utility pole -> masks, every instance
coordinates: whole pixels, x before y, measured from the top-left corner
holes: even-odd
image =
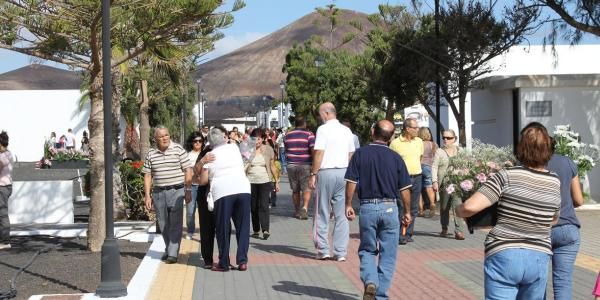
[[[435,109],[436,117],[438,121],[436,124],[436,140],[438,145],[441,145],[441,126],[440,128],[441,121],[440,110],[441,112],[440,103],[440,92],[439,71],[439,67],[436,63],[436,71],[435,94]],[[439,35],[440,34],[439,27],[439,0],[435,0],[435,28],[436,40],[440,41],[439,40]],[[439,41],[437,44],[439,45]]]

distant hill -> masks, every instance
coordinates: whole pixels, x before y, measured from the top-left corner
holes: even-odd
[[[270,96],[280,100],[281,91],[279,87],[280,81],[285,79],[285,75],[282,70],[286,55],[294,44],[302,44],[313,36],[321,36],[325,42],[329,40],[328,19],[315,11],[276,31],[256,41],[230,53],[200,65],[195,74],[195,78],[201,78],[201,87],[206,91],[208,106],[206,113],[207,120],[217,120],[230,117],[243,117],[245,112],[252,112],[253,106],[249,103],[243,103],[245,99],[259,99],[263,96]],[[371,24],[367,21],[367,14],[354,11],[340,9],[339,25],[333,35],[335,45],[339,44],[345,35],[350,32],[358,32],[355,28],[348,24],[349,21],[356,20],[362,23],[367,30],[371,28]],[[355,53],[361,53],[366,47],[358,38],[340,48]]]

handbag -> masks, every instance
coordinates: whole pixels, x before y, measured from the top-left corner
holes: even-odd
[[[214,199],[212,193],[212,189],[208,191],[207,198],[208,209],[211,213],[214,209]]]

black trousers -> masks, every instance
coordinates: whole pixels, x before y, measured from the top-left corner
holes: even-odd
[[[0,244],[8,244],[10,239],[10,223],[8,213],[8,200],[12,192],[12,184],[7,186],[0,186]]]
[[[251,211],[253,232],[265,231],[269,231],[270,218],[269,213],[270,195],[271,197],[272,183],[270,182],[260,184],[251,184]]]
[[[207,201],[208,185],[198,186],[197,204],[199,220],[201,248],[201,254],[205,264],[213,264],[213,257],[215,234],[215,217],[213,212],[209,211]]]

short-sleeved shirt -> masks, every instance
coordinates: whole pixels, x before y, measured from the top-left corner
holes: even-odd
[[[75,135],[71,132],[69,132],[65,134],[66,139],[65,146],[68,147],[73,147],[75,146],[74,141],[75,143]]]
[[[560,207],[560,182],[558,177],[555,173],[538,171],[521,166],[517,166],[502,170],[490,177],[478,191],[484,195],[493,204],[498,203],[498,216],[497,223],[487,236],[485,242],[485,255],[488,257],[503,250],[511,248],[523,248],[542,252],[552,255],[550,235],[551,224]]]
[[[411,181],[405,164],[402,158],[384,144],[376,143],[372,143],[367,146],[359,148],[354,154],[346,171],[345,177],[346,181],[354,182],[358,184],[358,195],[359,199],[378,199],[385,198],[400,199],[399,191],[410,188],[411,186]]]
[[[574,177],[578,175],[577,167],[572,160],[565,156],[554,154],[548,164],[548,169],[558,175],[561,185],[561,202],[560,217],[558,223],[554,226],[559,226],[569,224],[579,227],[581,226],[579,220],[577,219],[571,194],[571,182]]]
[[[348,164],[348,156],[355,151],[354,143],[352,133],[349,128],[343,125],[336,119],[332,119],[319,127],[317,131],[314,148],[316,150],[320,150],[324,151],[323,158],[321,164],[320,169],[347,168]]]
[[[12,154],[9,150],[0,153],[0,186],[7,186],[12,185],[13,180],[12,179],[12,175],[14,159]]]
[[[147,155],[142,169],[142,173],[152,175],[153,183],[154,187],[161,187],[175,185],[184,183],[185,179],[185,169],[192,168],[194,163],[190,160],[188,154],[182,146],[173,142],[171,142],[166,150],[163,152],[155,148],[150,149]]]
[[[212,195],[215,201],[220,199],[226,196],[238,194],[251,193],[250,183],[246,175],[243,160],[238,146],[231,144],[226,144],[215,147],[211,152],[215,155],[215,160],[203,166],[209,171],[209,177]]]
[[[302,128],[296,128],[286,134],[284,141],[286,150],[286,156],[288,164],[297,164],[310,165],[312,162],[312,155],[311,150],[314,146],[315,142],[315,137],[313,133],[306,129]]]
[[[406,139],[403,135],[401,135],[390,143],[390,148],[400,155],[404,161],[408,169],[409,175],[418,175],[422,173],[421,166],[421,157],[424,152],[424,148],[422,140],[420,138],[416,137],[411,140]]]

